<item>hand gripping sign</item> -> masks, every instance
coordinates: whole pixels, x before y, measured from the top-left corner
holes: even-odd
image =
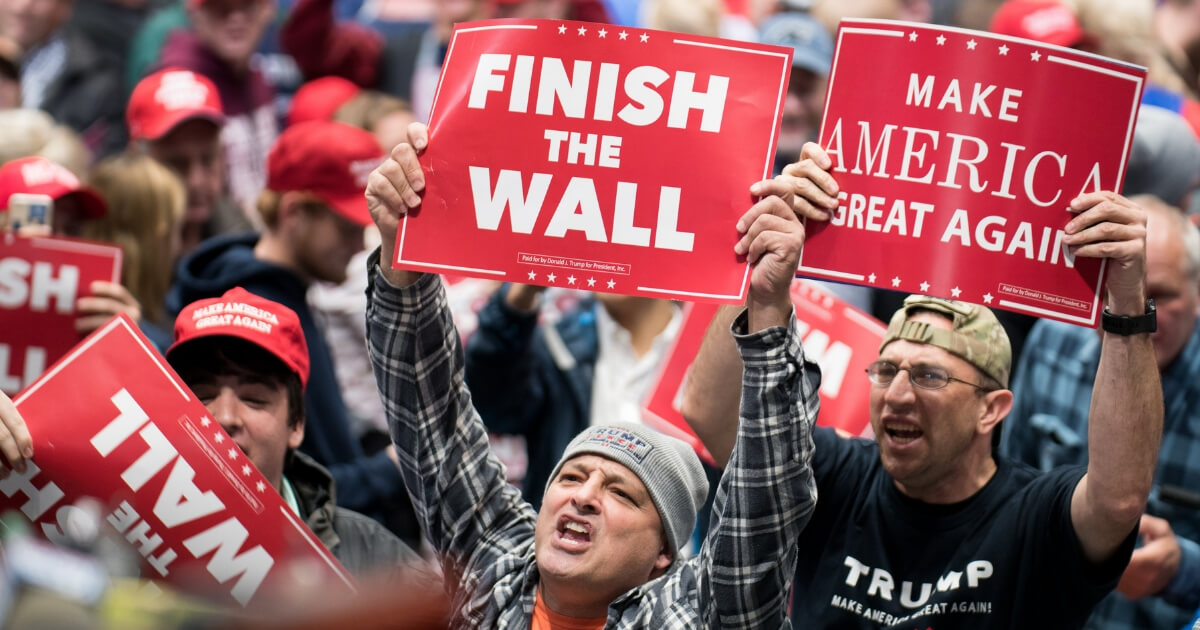
[[[77,298],[90,292],[88,287],[94,281],[120,282],[122,253],[119,247],[64,238],[18,237],[9,232],[0,232],[0,367],[0,390],[13,396],[43,372],[46,366],[59,358],[79,342],[81,337],[74,327]]]
[[[52,541],[60,541],[80,498],[93,497],[107,505],[106,525],[132,545],[143,558],[143,576],[245,606],[292,594],[287,588],[306,583],[349,595],[355,588],[342,567],[229,438],[127,316],[121,315],[93,333],[14,400],[35,441],[35,457],[24,474],[14,473],[0,481],[0,511],[17,508],[34,523],[34,530]]]
[[[823,372],[820,390],[821,406],[817,424],[837,429],[842,435],[869,437],[873,436],[869,421],[869,399],[870,383],[864,373],[867,366],[877,358],[880,344],[886,331],[885,325],[812,282],[796,279],[790,289],[796,317],[800,326],[805,356],[817,362]],[[713,459],[680,413],[687,373],[698,352],[706,330],[718,310],[714,304],[690,304],[686,308],[682,326],[645,408],[647,422],[656,428],[690,443],[705,461],[712,463]]]
[[[896,22],[845,19],[840,26],[820,140],[831,156],[840,202],[830,222],[810,222],[799,274],[863,285],[963,300],[1093,327],[1099,316],[1104,263],[1097,259],[1075,258],[1062,241],[1071,199],[1082,193],[1121,189],[1145,73],[1144,69],[1069,49],[987,33]]]
[[[477,22],[455,27],[432,110],[429,148],[420,159],[427,175],[422,207],[403,218],[396,242],[396,267],[614,293],[728,302],[742,301],[748,277],[746,261],[733,253],[736,219],[753,204],[748,185],[769,176],[790,65],[791,49],[635,28],[578,22],[528,20]]]

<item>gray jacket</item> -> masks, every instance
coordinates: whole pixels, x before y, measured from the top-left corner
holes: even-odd
[[[427,572],[428,568],[417,553],[375,520],[351,510],[336,506],[334,481],[330,473],[308,456],[298,451],[292,451],[283,472],[295,490],[301,514],[308,526],[341,564],[356,577],[389,573],[393,579],[411,579],[413,571]]]

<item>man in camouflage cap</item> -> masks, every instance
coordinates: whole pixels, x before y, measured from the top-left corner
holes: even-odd
[[[872,628],[1081,628],[1098,602],[1117,584],[1135,543],[1138,523],[1149,493],[1162,430],[1163,409],[1152,340],[1153,305],[1147,303],[1146,211],[1136,203],[1110,192],[1094,192],[1070,200],[1064,240],[1077,258],[1104,258],[1107,270],[1101,358],[1087,378],[1094,380],[1088,423],[1088,466],[1067,466],[1043,473],[994,453],[993,437],[1013,406],[1013,393],[1008,389],[1012,350],[1007,336],[993,313],[983,306],[923,296],[910,296],[892,318],[876,359],[865,372],[872,384],[867,404],[874,440],[840,438],[832,429],[817,427],[813,468],[820,498],[811,519],[798,539],[791,617],[804,627]],[[740,367],[728,337],[727,310],[713,320],[689,373],[681,411],[717,460],[727,455],[738,401],[737,387],[728,375]],[[797,162],[784,169],[784,181],[795,177],[793,210],[811,220],[824,221],[839,203],[829,155],[810,142]]]

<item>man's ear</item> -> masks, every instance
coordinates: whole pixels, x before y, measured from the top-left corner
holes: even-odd
[[[652,577],[657,577],[663,574],[672,563],[674,558],[674,554],[665,544],[660,550],[660,552],[655,561],[654,566],[654,570],[652,573]]]
[[[979,420],[978,426],[980,433],[990,434],[1010,412],[1013,404],[1013,395],[1011,391],[1006,389],[1002,389],[984,393],[985,406]]]
[[[276,226],[280,229],[284,229],[302,219],[305,212],[304,206],[307,199],[302,193],[293,191],[283,192],[279,199],[278,213],[276,219]]]

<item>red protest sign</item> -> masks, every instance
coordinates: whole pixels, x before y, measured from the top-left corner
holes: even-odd
[[[817,424],[834,428],[845,435],[871,437],[873,433],[869,421],[869,382],[864,373],[867,366],[876,359],[886,328],[882,323],[812,282],[797,280],[791,285],[791,295],[806,357],[815,360],[821,368],[822,380],[819,392],[822,402]],[[679,334],[645,407],[647,422],[661,430],[689,442],[706,461],[712,462],[712,458],[680,413],[687,373],[701,345],[705,332],[717,310],[716,305],[692,304],[685,308],[684,319]]]
[[[35,531],[53,541],[59,541],[79,499],[91,496],[107,505],[106,523],[134,546],[143,558],[143,576],[168,582],[184,589],[247,606],[279,595],[301,577],[349,595],[354,589],[344,570],[237,447],[124,314],[88,337],[13,401],[28,424],[35,443],[35,460],[24,475],[14,473],[0,482],[0,510],[18,509],[33,522]]]
[[[829,222],[810,222],[799,274],[864,285],[963,300],[1094,327],[1099,314],[1104,265],[1096,259],[1074,258],[1062,242],[1069,201],[1081,193],[1121,188],[1145,73],[1143,69],[1065,48],[979,32],[917,24],[845,19],[840,26],[820,140],[831,156],[841,204]]]
[[[405,268],[605,292],[731,302],[742,301],[748,277],[746,262],[733,254],[736,219],[753,204],[748,185],[769,175],[790,65],[790,49],[612,25],[541,20],[479,22],[456,26],[446,58],[431,118],[429,149],[421,156],[427,188],[420,208],[404,217],[397,237],[395,265]]]
[[[120,248],[104,244],[71,239],[42,237],[28,238],[14,236],[11,232],[0,234],[0,340],[0,390],[12,396],[40,375],[48,365],[59,358],[80,341],[81,337],[74,329],[76,298],[89,293],[89,285],[95,281],[120,282],[122,255]]]

